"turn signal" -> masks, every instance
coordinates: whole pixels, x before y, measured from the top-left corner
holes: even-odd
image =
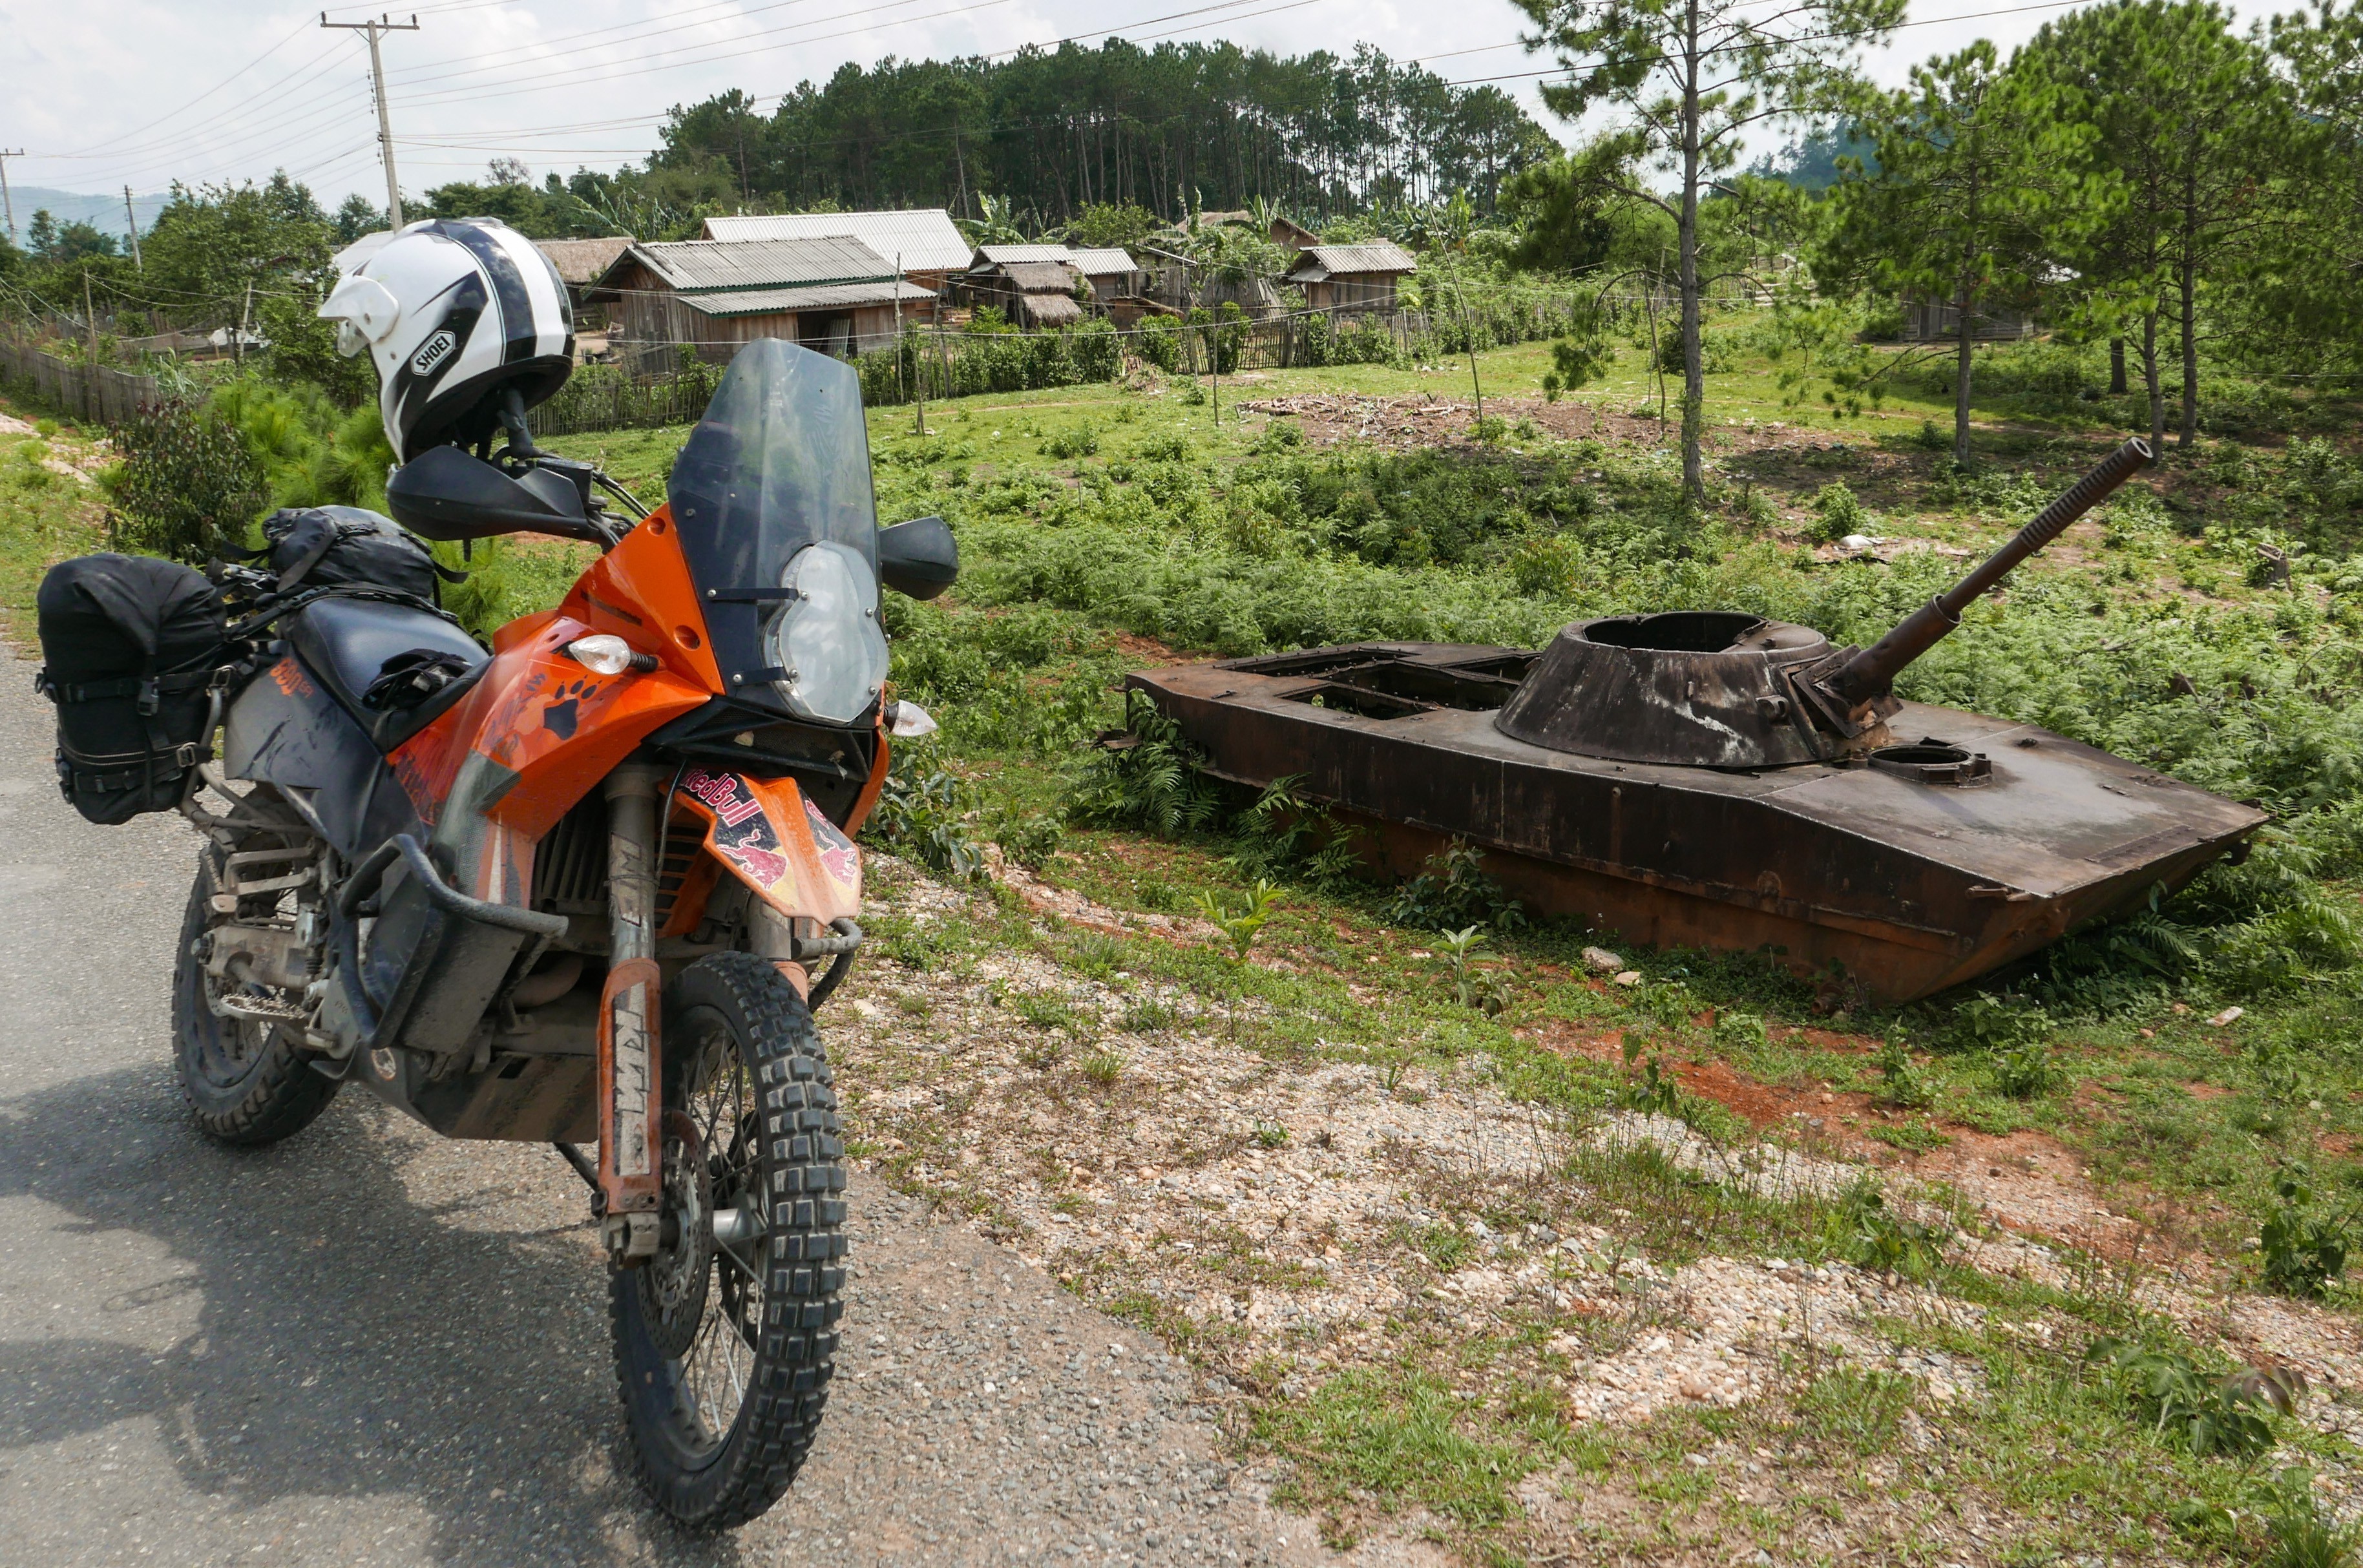
[[[889,733],[897,739],[917,739],[935,733],[939,725],[919,704],[904,700],[890,704],[887,714]]]
[[[628,669],[648,672],[659,668],[659,660],[653,656],[635,651],[620,637],[612,635],[597,634],[577,639],[565,646],[565,652],[594,673],[608,676],[620,675]]]

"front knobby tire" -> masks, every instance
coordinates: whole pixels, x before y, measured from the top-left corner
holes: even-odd
[[[312,1069],[309,1056],[289,1026],[218,1015],[208,1001],[206,975],[194,949],[214,919],[209,903],[219,884],[224,852],[209,843],[201,853],[180,937],[173,981],[172,1024],[176,1074],[183,1099],[199,1128],[211,1138],[232,1146],[253,1147],[272,1143],[301,1131],[324,1110],[341,1083]],[[255,911],[241,911],[241,918],[258,915]]]
[[[845,1174],[832,1076],[806,1004],[771,963],[749,954],[714,954],[690,966],[676,981],[663,1010],[665,1214],[659,1254],[638,1269],[611,1268],[611,1322],[635,1467],[642,1485],[664,1513],[693,1529],[729,1529],[760,1515],[787,1490],[811,1450],[825,1407],[837,1344],[845,1269]],[[715,1213],[724,1212],[727,1228],[744,1225],[752,1210],[760,1238],[731,1244],[716,1241]]]

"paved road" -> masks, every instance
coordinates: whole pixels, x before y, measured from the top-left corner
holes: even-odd
[[[27,692],[28,665],[0,663],[0,1559],[42,1564],[668,1563],[1309,1562],[1326,1560],[1304,1522],[1265,1508],[1250,1478],[1228,1473],[1182,1373],[1144,1339],[1079,1306],[1018,1259],[871,1182],[853,1188],[857,1264],[845,1358],[817,1452],[787,1501],[736,1537],[692,1539],[652,1518],[620,1472],[602,1276],[579,1184],[546,1149],[439,1142],[357,1091],[341,1097],[308,1132],[271,1151],[234,1154],[205,1143],[183,1118],[168,1060],[166,984],[195,841],[176,817],[93,828],[62,805],[52,783],[49,708]]]

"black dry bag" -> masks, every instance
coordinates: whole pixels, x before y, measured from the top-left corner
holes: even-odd
[[[379,513],[356,507],[332,506],[281,509],[263,521],[264,555],[283,593],[326,587],[372,588],[403,592],[431,604],[439,603],[438,582],[461,580],[462,575],[439,567],[423,543]]]
[[[185,794],[192,771],[205,756],[211,678],[224,657],[225,613],[215,588],[188,566],[155,558],[106,554],[69,560],[50,569],[38,594],[39,632],[46,662],[35,683],[58,707],[57,767],[64,797],[90,822],[116,825],[141,813],[172,810]]]

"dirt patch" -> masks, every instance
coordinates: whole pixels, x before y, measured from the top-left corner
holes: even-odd
[[[1473,445],[1477,412],[1473,401],[1424,394],[1387,397],[1344,394],[1299,394],[1239,403],[1240,411],[1294,419],[1312,444],[1325,447],[1348,441],[1396,450]],[[1541,433],[1563,440],[1589,438],[1648,446],[1671,439],[1676,425],[1612,412],[1596,404],[1572,400],[1553,403],[1537,398],[1486,398],[1485,414],[1503,418],[1512,427],[1526,421]],[[1736,451],[1758,434],[1740,427],[1715,426],[1709,434],[1710,450]]]
[[[1784,1130],[1851,1161],[1895,1169],[1917,1182],[1948,1186],[1985,1220],[2013,1231],[2043,1238],[2121,1262],[2141,1255],[2189,1255],[2202,1244],[2191,1227],[2174,1212],[2144,1203],[2144,1218],[2113,1209],[2087,1176],[2081,1157],[2056,1139],[2028,1129],[1998,1136],[1950,1122],[1933,1124],[1947,1141],[1941,1146],[1916,1154],[1870,1135],[1872,1127],[1909,1125],[1919,1119],[1880,1107],[1870,1094],[1767,1085],[1718,1059],[1674,1063],[1671,1070],[1684,1089],[1725,1107],[1759,1131]],[[1570,1025],[1540,1041],[1554,1049],[1609,1059],[1616,1055]],[[1825,1049],[1860,1052],[1861,1041],[1825,1031],[1801,1031]]]
[[[1790,1121],[1798,1114],[1796,1093],[1774,1088],[1743,1076],[1722,1061],[1677,1063],[1672,1071],[1683,1088],[1721,1104],[1760,1130]]]
[[[1130,659],[1148,665],[1163,666],[1193,662],[1195,656],[1181,653],[1155,639],[1127,632],[1115,632],[1108,635],[1108,645]]]
[[[1551,1019],[1517,1030],[1519,1037],[1561,1055],[1581,1056],[1605,1062],[1621,1061],[1625,1030],[1615,1027],[1603,1029],[1581,1025],[1566,1020]]]

